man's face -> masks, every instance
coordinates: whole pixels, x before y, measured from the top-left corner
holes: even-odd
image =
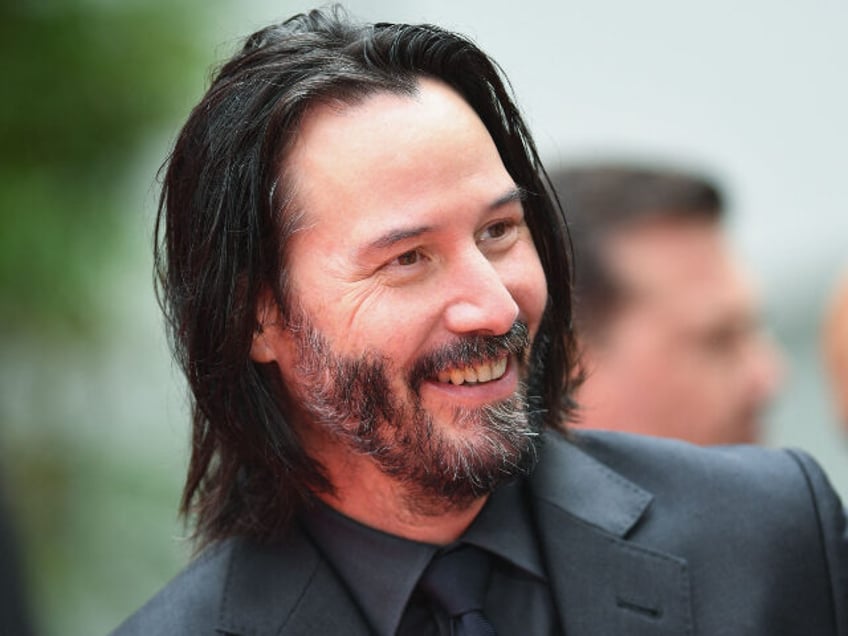
[[[289,243],[286,258],[291,284],[286,315],[268,320],[268,308],[258,311],[264,327],[251,352],[255,360],[277,363],[289,392],[300,408],[299,431],[309,448],[333,474],[334,464],[366,457],[417,497],[461,501],[478,496],[532,460],[536,428],[527,418],[522,387],[530,341],[537,332],[546,301],[545,277],[524,218],[521,194],[503,165],[490,136],[472,109],[452,90],[434,80],[421,80],[417,95],[379,93],[353,105],[316,105],[308,112],[287,163],[286,177],[294,189],[294,209],[305,217]]]
[[[777,352],[762,332],[754,288],[733,258],[718,225],[708,222],[659,220],[623,230],[604,245],[607,262],[627,296],[619,311],[599,334],[586,340],[589,377],[579,394],[587,427],[610,428],[685,439],[700,444],[758,442],[761,436],[760,414],[778,386],[781,369]]]

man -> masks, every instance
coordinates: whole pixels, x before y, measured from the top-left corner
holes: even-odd
[[[533,144],[493,62],[470,41],[432,26],[354,25],[337,10],[306,14],[256,33],[221,70],[179,136],[167,170],[160,213],[162,289],[177,349],[194,396],[194,440],[182,509],[193,516],[202,554],[115,633],[119,634],[560,634],[777,634],[846,634],[841,504],[814,463],[803,455],[751,449],[718,451],[597,433],[568,441],[560,431],[568,408],[561,402],[573,373],[567,234]]]
[[[848,432],[848,277],[843,277],[836,287],[826,309],[825,315],[822,326],[822,347],[825,366],[830,384],[837,415],[840,419],[844,431]]]
[[[575,245],[576,317],[587,378],[575,396],[581,407],[580,426],[626,431],[683,439],[698,444],[752,443],[762,441],[762,414],[778,387],[782,368],[776,348],[763,331],[755,286],[729,246],[722,227],[723,205],[719,190],[707,180],[695,175],[635,165],[601,164],[561,168],[552,177],[569,219]]]

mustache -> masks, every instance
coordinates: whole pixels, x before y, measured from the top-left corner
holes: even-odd
[[[410,373],[409,384],[416,392],[424,380],[434,377],[442,370],[484,362],[507,355],[516,355],[523,359],[530,346],[529,326],[523,321],[515,321],[507,333],[496,336],[467,336],[422,356],[414,365]]]

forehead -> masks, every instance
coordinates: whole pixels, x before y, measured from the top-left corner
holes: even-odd
[[[754,285],[733,252],[719,224],[705,221],[672,221],[664,220],[624,229],[610,239],[606,246],[608,261],[617,278],[632,297],[634,305],[654,308],[674,316],[686,316],[706,322],[719,317],[732,315],[744,318],[756,311],[756,295]]]
[[[305,115],[296,140],[286,161],[286,175],[296,203],[308,221],[333,220],[351,225],[359,221],[375,223],[385,216],[411,216],[458,204],[458,197],[465,197],[467,206],[477,205],[476,197],[487,201],[514,186],[501,160],[493,140],[477,115],[457,92],[437,80],[422,78],[413,94],[378,92],[352,104],[324,103],[314,105]]]

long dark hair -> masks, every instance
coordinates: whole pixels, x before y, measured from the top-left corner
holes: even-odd
[[[281,532],[310,492],[330,488],[320,466],[306,454],[288,420],[287,393],[277,370],[251,361],[249,354],[256,325],[256,304],[262,289],[273,289],[281,308],[286,306],[287,271],[286,244],[299,219],[291,210],[284,162],[306,108],[319,101],[353,102],[379,91],[414,93],[418,77],[429,76],[442,80],[458,91],[478,114],[491,135],[513,180],[528,193],[526,219],[546,274],[549,300],[533,349],[539,386],[530,401],[549,427],[562,427],[570,407],[563,399],[574,364],[571,328],[570,255],[566,225],[534,146],[497,65],[469,40],[431,25],[355,24],[338,7],[299,15],[251,35],[241,51],[219,69],[210,88],[184,125],[167,164],[156,226],[155,258],[158,296],[167,319],[174,352],[187,377],[194,398],[191,460],[181,506],[184,516],[194,516],[196,537],[203,543],[237,534],[266,540]]]

